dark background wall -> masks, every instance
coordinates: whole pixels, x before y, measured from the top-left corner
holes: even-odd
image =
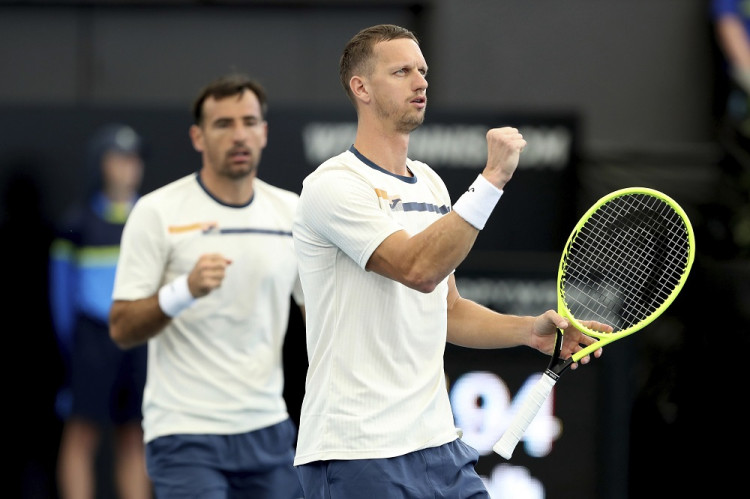
[[[199,167],[198,158],[188,143],[189,105],[196,91],[212,77],[235,68],[253,74],[268,87],[272,113],[283,116],[289,109],[305,109],[324,118],[353,114],[338,81],[337,64],[342,47],[359,28],[382,22],[401,24],[417,32],[429,65],[430,113],[572,114],[579,118],[574,201],[579,213],[596,198],[618,187],[644,185],[665,190],[685,207],[698,231],[700,255],[686,289],[661,328],[608,349],[601,375],[624,381],[607,389],[620,395],[603,401],[600,421],[616,420],[631,427],[609,450],[620,470],[601,486],[599,497],[626,497],[625,482],[633,493],[653,484],[654,469],[659,469],[665,490],[691,491],[684,479],[691,471],[726,473],[726,463],[710,438],[694,442],[706,419],[715,418],[725,380],[734,374],[729,354],[720,369],[703,365],[696,376],[689,361],[710,362],[701,352],[717,329],[745,330],[747,266],[728,229],[736,204],[725,202],[728,196],[745,199],[733,177],[727,177],[725,152],[717,140],[720,69],[704,0],[568,0],[200,1],[109,1],[0,1],[0,214],[3,254],[12,296],[5,304],[9,354],[28,360],[28,366],[8,368],[14,428],[22,428],[17,497],[48,497],[55,492],[48,470],[54,460],[57,423],[49,407],[60,371],[45,309],[44,262],[50,222],[82,192],[83,144],[95,126],[111,119],[126,119],[143,133],[153,148],[144,183],[147,191]],[[261,165],[280,185],[299,191],[298,175],[284,176],[284,165]],[[269,151],[285,145],[274,141],[274,123],[271,119]],[[528,210],[544,208],[544,200],[529,198]],[[741,352],[747,342],[739,333],[731,338]]]
[[[342,45],[359,28],[380,22],[391,22],[413,28],[421,38],[430,69],[430,109],[575,112],[581,116],[581,155],[585,163],[598,163],[584,178],[591,195],[603,193],[622,180],[618,167],[627,175],[652,175],[651,157],[659,157],[659,177],[679,178],[686,196],[701,196],[707,188],[706,177],[717,156],[713,146],[713,76],[712,41],[705,0],[579,0],[526,2],[522,0],[324,1],[105,1],[0,1],[0,107],[147,109],[187,110],[194,93],[209,77],[236,67],[258,76],[269,89],[273,107],[314,106],[324,109],[349,109],[337,79],[337,63]],[[15,122],[12,127],[34,144],[35,152],[59,166],[41,176],[52,186],[45,209],[55,211],[77,193],[65,179],[71,171],[70,156],[59,147],[44,147],[56,134],[44,120],[31,123]],[[147,173],[147,187],[158,185],[168,174]],[[88,130],[82,130],[67,147],[75,151]],[[17,151],[19,144],[2,141],[0,152]],[[185,146],[186,131],[177,129],[175,146]],[[189,165],[174,165],[175,172]]]

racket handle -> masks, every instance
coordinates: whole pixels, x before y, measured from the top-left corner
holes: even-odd
[[[550,375],[549,371],[544,373],[534,386],[531,389],[508,427],[500,439],[493,447],[493,451],[506,459],[510,458],[516,446],[548,397],[557,381],[558,376],[554,375]]]

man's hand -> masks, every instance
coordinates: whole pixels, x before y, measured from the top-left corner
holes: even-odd
[[[212,254],[205,254],[201,256],[188,276],[188,286],[193,297],[198,298],[206,295],[214,289],[218,288],[221,284],[225,276],[226,268],[231,264],[231,260],[227,259],[219,254],[214,253]]]
[[[537,317],[534,323],[531,346],[544,353],[549,355],[553,354],[556,337],[556,328],[563,329],[563,341],[561,347],[560,358],[565,359],[589,345],[595,343],[597,339],[584,334],[572,325],[569,321],[553,310],[549,310],[543,314]],[[596,321],[580,321],[585,326],[596,331],[607,332],[612,332],[613,327]],[[587,364],[590,360],[590,356],[588,355],[580,359],[580,364]],[[603,349],[599,348],[593,353],[596,358],[600,357]],[[570,366],[571,370],[577,368],[577,362]]]
[[[503,189],[505,185],[510,179],[517,168],[521,153],[526,146],[526,142],[521,133],[516,128],[510,127],[490,129],[486,134],[488,149],[488,157],[486,166],[482,173],[484,177],[499,189]]]

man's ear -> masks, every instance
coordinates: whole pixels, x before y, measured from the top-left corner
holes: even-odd
[[[203,136],[202,129],[196,125],[192,125],[189,129],[189,135],[193,145],[194,149],[199,152],[203,152],[204,147],[203,146]]]
[[[369,103],[370,99],[370,95],[368,85],[365,79],[359,76],[354,76],[350,79],[349,83],[352,94],[359,100],[361,100],[366,103]]]

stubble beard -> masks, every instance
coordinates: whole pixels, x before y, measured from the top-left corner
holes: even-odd
[[[251,154],[246,163],[236,164],[231,160],[231,155],[228,151],[220,164],[221,166],[217,173],[226,178],[232,180],[240,180],[248,177],[255,173],[260,159],[255,154]]]
[[[412,132],[418,128],[423,123],[424,119],[424,113],[419,113],[418,115],[408,114],[403,115],[397,124],[396,129],[399,133],[408,134]]]
[[[232,180],[240,180],[246,178],[251,175],[256,171],[256,163],[249,163],[246,167],[239,169],[227,162],[222,170],[223,175],[228,178]]]
[[[377,103],[377,113],[380,118],[384,118],[388,121],[395,121],[395,132],[402,134],[409,134],[418,128],[423,123],[425,115],[425,111],[415,111],[410,108],[397,117],[399,110],[394,106],[390,106],[387,104]]]
[[[257,162],[253,161],[250,161],[246,163],[238,164],[233,163],[227,156],[219,162],[213,164],[215,165],[213,169],[216,176],[224,178],[233,181],[241,180],[253,174],[256,169]]]

